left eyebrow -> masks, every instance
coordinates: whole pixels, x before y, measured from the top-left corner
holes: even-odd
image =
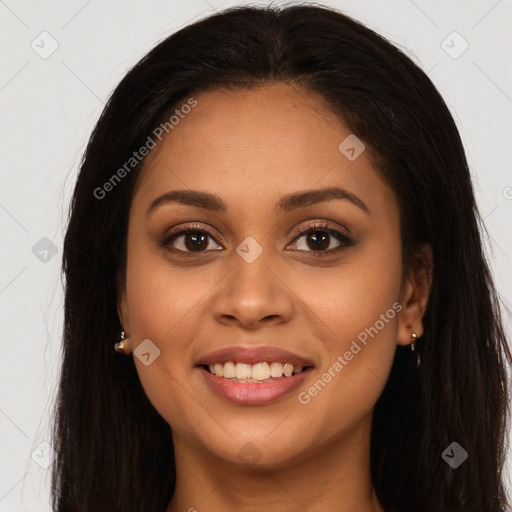
[[[285,195],[280,199],[275,208],[275,213],[285,212],[289,212],[293,210],[330,200],[345,200],[357,206],[367,213],[369,213],[369,208],[361,199],[354,194],[344,189],[337,187],[331,187],[320,189],[312,190]]]
[[[289,212],[297,209],[332,200],[344,200],[350,202],[369,214],[369,209],[365,203],[358,197],[352,193],[344,189],[337,187],[327,188],[297,192],[285,195],[277,202],[274,209],[276,214]],[[191,190],[174,190],[166,193],[153,200],[147,210],[146,215],[148,215],[158,207],[173,202],[217,212],[227,212],[228,208],[222,199],[217,195],[201,191]]]

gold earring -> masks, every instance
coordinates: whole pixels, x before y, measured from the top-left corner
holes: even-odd
[[[414,333],[412,333],[411,336],[412,343],[411,346],[411,350],[414,351],[415,349],[415,342],[417,338],[417,335]]]
[[[122,330],[119,337],[119,341],[115,343],[114,348],[117,353],[126,355],[130,354],[131,350],[130,344],[129,344],[128,340],[125,339],[125,334]]]

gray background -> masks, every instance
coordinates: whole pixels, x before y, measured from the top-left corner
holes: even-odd
[[[28,1],[0,0],[0,36],[3,62],[0,72],[1,145],[0,223],[2,235],[2,263],[0,267],[1,345],[0,372],[0,511],[48,511],[51,455],[49,426],[59,367],[63,299],[59,265],[69,200],[81,157],[92,129],[110,93],[131,66],[164,37],[215,10],[245,2],[198,0],[185,2],[163,1]],[[512,126],[512,31],[512,0],[457,0],[429,1],[421,0],[351,1],[340,0],[323,2],[357,18],[401,47],[425,70],[443,95],[459,127],[474,177],[478,204],[490,236],[488,255],[499,291],[509,304],[512,296],[512,279],[510,223],[512,216],[511,130]],[[504,317],[510,334],[510,316]]]

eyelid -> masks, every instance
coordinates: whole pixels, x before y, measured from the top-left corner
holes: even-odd
[[[294,229],[290,232],[288,236],[295,238],[296,236],[306,234],[311,229],[315,228],[320,229],[330,229],[336,231],[342,231],[341,235],[342,234],[347,237],[351,236],[349,229],[344,226],[338,224],[331,221],[322,220],[318,219],[319,220],[313,220],[307,221],[306,225],[302,224],[298,227]]]

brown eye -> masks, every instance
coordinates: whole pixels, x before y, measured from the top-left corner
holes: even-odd
[[[179,235],[184,237],[183,244],[187,250],[195,252],[207,249],[209,235],[198,232],[189,232]]]
[[[324,231],[315,231],[307,234],[306,237],[306,242],[311,250],[321,250],[328,249],[329,247],[332,236]]]
[[[160,245],[167,247],[172,251],[178,253],[190,254],[191,253],[201,254],[209,250],[218,250],[219,246],[211,233],[203,228],[197,228],[193,226],[187,226],[189,227],[173,230],[161,240]]]
[[[297,237],[295,244],[300,251],[308,252],[314,256],[320,256],[333,254],[347,247],[353,246],[354,242],[350,237],[328,225],[321,224],[311,226]],[[304,242],[300,242],[303,238]]]

